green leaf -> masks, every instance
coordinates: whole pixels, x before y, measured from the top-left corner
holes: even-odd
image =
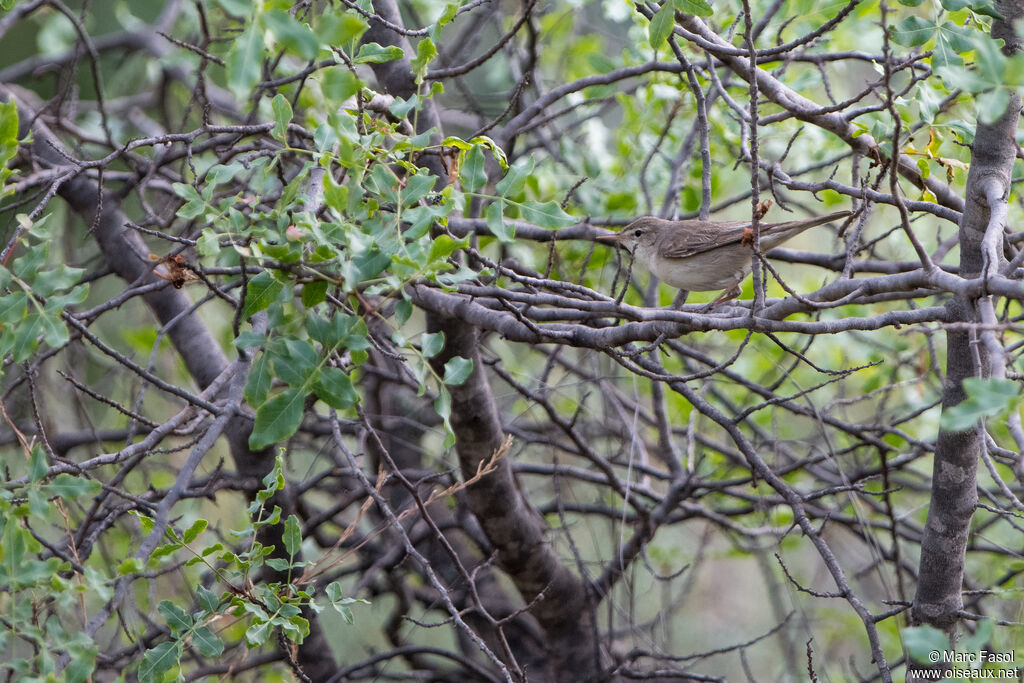
[[[5,164],[15,156],[16,152],[6,148],[11,143],[17,143],[17,138],[19,122],[17,107],[16,103],[12,100],[0,103],[0,145],[4,145],[3,149],[3,153],[0,157],[0,164]]]
[[[965,41],[966,45],[962,46],[967,49],[974,48],[974,62],[975,68],[984,80],[993,87],[998,87],[1003,84],[1007,59],[1002,53],[995,40],[983,35],[979,35]]]
[[[616,211],[636,212],[638,206],[635,194],[631,192],[613,192],[605,195],[605,207],[609,212]]]
[[[174,632],[180,632],[189,630],[193,625],[193,621],[191,617],[182,610],[179,606],[168,600],[162,600],[158,605],[158,610],[164,617],[169,628]]]
[[[412,111],[420,109],[423,101],[416,95],[412,95],[407,100],[400,97],[395,97],[392,103],[389,107],[389,112],[397,118],[407,118]]]
[[[228,86],[238,98],[245,99],[261,77],[264,47],[261,31],[253,24],[248,26],[242,34],[235,39],[226,59],[226,70]]]
[[[436,182],[437,178],[431,175],[422,173],[406,177],[405,187],[399,189],[402,205],[407,206],[415,204],[432,190]]]
[[[303,286],[301,294],[301,301],[306,308],[311,308],[326,301],[326,295],[329,284],[326,280],[317,280],[307,283]]]
[[[220,603],[218,596],[213,592],[199,584],[196,589],[197,602],[202,609],[211,614],[216,613]]]
[[[27,313],[27,294],[23,291],[18,291],[13,293],[0,296],[0,325],[8,325],[18,322]]]
[[[137,674],[140,683],[162,683],[165,674],[178,665],[182,652],[182,644],[178,641],[171,641],[161,643],[145,652]]]
[[[445,421],[446,425],[449,423],[451,415],[451,396],[447,389],[442,386],[434,403],[435,410],[440,417]]]
[[[266,565],[272,569],[279,572],[287,572],[293,565],[289,560],[281,558],[270,558],[266,560]]]
[[[48,471],[47,455],[40,443],[36,442],[32,447],[30,455],[29,466],[29,481],[36,482],[40,481],[44,478]]]
[[[522,214],[523,219],[542,227],[553,229],[565,227],[577,223],[576,219],[566,213],[557,202],[551,201],[542,203],[531,201],[526,201],[518,205]]]
[[[343,599],[343,593],[341,585],[337,581],[329,583],[325,588],[325,594],[332,603],[336,603]]]
[[[46,262],[48,254],[48,245],[44,242],[31,247],[23,254],[15,259],[12,268],[14,275],[30,283],[34,282],[35,279]],[[21,224],[34,227],[26,221]]]
[[[40,315],[40,324],[44,342],[53,348],[58,348],[66,344],[69,339],[69,332],[66,326],[60,317],[59,311],[54,310],[50,300],[45,309]]]
[[[430,37],[426,37],[417,44],[417,55],[411,62],[413,72],[421,79],[426,73],[428,64],[437,56],[438,52],[434,43]]]
[[[265,352],[260,354],[252,364],[247,380],[244,394],[249,405],[258,409],[265,401],[272,384],[270,355]]]
[[[514,241],[515,231],[514,225],[504,223],[502,212],[503,203],[500,199],[492,202],[486,211],[485,216],[487,225],[492,234],[504,243],[511,243]]]
[[[327,175],[324,191],[324,196],[326,204],[337,211],[339,215],[344,215],[347,208],[348,202],[349,191],[348,187],[343,185],[339,186],[334,184],[333,179]]]
[[[329,319],[315,314],[307,316],[307,323],[306,328],[311,338],[321,344],[326,348],[334,348],[344,345],[350,350],[369,348],[369,342],[366,337],[368,331],[364,322],[357,316],[349,316],[337,313]]]
[[[713,8],[704,0],[675,0],[675,5],[677,10],[683,13],[703,17],[708,17],[713,15]]]
[[[934,38],[935,46],[931,62],[933,69],[955,65],[962,65],[963,61],[957,53],[967,52],[975,48],[975,32],[950,22],[938,23],[932,20],[913,15],[903,19],[898,25],[890,27],[893,41],[907,47],[922,46]],[[994,43],[986,37],[983,39],[989,43]]]
[[[496,184],[495,188],[498,194],[503,197],[514,197],[518,195],[522,192],[528,178],[533,175],[535,166],[535,159],[531,156],[526,163],[510,167],[504,178]]]
[[[978,400],[987,411],[1000,411],[1009,407],[1010,403],[1020,399],[1020,386],[1016,381],[987,378],[968,377],[963,380],[963,385],[969,396]]]
[[[904,18],[898,25],[891,27],[891,39],[898,44],[905,47],[910,47],[923,45],[936,36],[937,26],[934,21],[915,15]]]
[[[214,256],[220,252],[219,236],[212,228],[204,228],[201,235],[197,241],[196,248],[200,255],[206,257]]]
[[[956,66],[945,66],[936,69],[936,73],[950,90],[962,90],[969,93],[975,93],[980,92],[986,89],[987,85],[975,72]]]
[[[183,539],[186,544],[190,543],[196,539],[208,526],[208,521],[205,519],[198,519],[184,532]]]
[[[901,630],[902,641],[912,659],[922,663],[933,663],[929,657],[932,653],[948,651],[950,647],[949,639],[944,632],[931,626],[908,627]]]
[[[286,140],[287,128],[293,117],[293,112],[290,104],[286,98],[281,94],[277,94],[272,101],[272,107],[275,117],[275,125],[272,131],[272,135],[279,140]]]
[[[367,22],[354,11],[349,10],[342,13],[334,11],[321,14],[314,29],[321,44],[331,47],[347,48],[352,41],[361,37],[369,27]]]
[[[337,612],[341,615],[345,622],[350,625],[354,624],[355,619],[353,614],[351,610],[348,606],[341,604],[334,604],[333,606]]]
[[[358,53],[353,62],[357,64],[370,63],[381,63],[400,59],[404,54],[400,48],[396,46],[390,46],[384,47],[374,42],[362,44]]]
[[[140,573],[145,568],[140,558],[134,557],[127,557],[117,565],[116,574],[123,576]]]
[[[337,67],[326,70],[321,82],[323,92],[329,99],[340,104],[360,91],[363,86],[362,81],[354,74],[345,67]]]
[[[89,289],[89,284],[80,284],[64,294],[50,296],[46,304],[46,311],[53,314],[56,319],[61,315],[68,306],[76,305],[82,303],[88,297]]]
[[[467,247],[469,243],[468,238],[465,238],[457,240],[446,234],[441,234],[432,241],[431,248],[427,259],[431,262],[447,258],[456,250]]]
[[[992,637],[994,629],[994,624],[993,620],[989,618],[978,620],[976,632],[971,634],[957,643],[958,649],[965,652],[974,653],[979,652],[988,645]]]
[[[260,17],[275,39],[285,50],[306,60],[315,58],[319,50],[319,42],[311,29],[306,25],[298,21],[288,11],[274,10],[260,14]]]
[[[452,405],[450,393],[443,384],[439,389],[438,394],[434,402],[435,412],[442,418],[445,428],[445,434],[444,447],[449,448],[454,445],[455,439],[450,422]]]
[[[5,182],[14,172],[6,167],[8,163],[16,155],[18,148],[17,132],[19,123],[16,102],[12,101],[0,103],[0,197],[10,193],[12,189],[4,189]]]
[[[154,550],[150,557],[151,564],[155,560],[173,555],[178,550],[184,546],[180,543],[169,543],[158,547]],[[124,573],[134,573],[141,570],[141,566],[139,570],[130,570],[128,567],[128,560],[126,560],[118,570]]]
[[[259,450],[289,438],[296,432],[301,423],[306,393],[300,388],[292,387],[263,403],[257,410],[254,427],[249,439],[249,447],[255,450]]]
[[[71,658],[64,672],[64,683],[86,683],[91,680],[95,669],[98,648],[89,637],[82,634],[76,634],[73,640],[67,643],[67,650]]]
[[[213,633],[207,626],[200,626],[192,633],[192,642],[198,649],[202,655],[209,657],[219,657],[224,652],[224,645],[220,638]]]
[[[288,517],[285,521],[283,536],[283,541],[286,551],[290,557],[294,557],[300,552],[302,540],[300,524],[297,516],[293,514]]]
[[[940,34],[936,40],[931,59],[932,68],[937,72],[948,67],[963,67],[964,61],[953,49],[949,42]]]
[[[275,373],[277,377],[293,387],[300,387],[305,386],[321,361],[317,352],[309,341],[291,338],[284,338],[281,343],[271,349],[272,360]]]
[[[485,170],[485,158],[482,146],[473,146],[466,154],[460,170],[460,178],[463,188],[468,191],[474,192],[479,190],[486,184],[487,178]]]
[[[337,410],[344,410],[350,408],[358,402],[358,396],[349,377],[341,369],[334,367],[324,367],[320,372],[318,377],[314,384],[314,389],[318,398]]]
[[[95,496],[103,488],[99,482],[82,478],[66,473],[61,473],[48,483],[43,486],[49,496],[58,496],[70,501],[75,499]]]
[[[1018,54],[1006,60],[1003,80],[1005,85],[1017,87],[1024,85],[1024,55]]]
[[[674,16],[675,8],[673,0],[664,0],[664,4],[655,15],[651,19],[648,28],[649,41],[652,47],[656,49],[661,47],[666,41],[673,29],[674,25]]]
[[[245,633],[245,637],[248,645],[252,648],[258,647],[267,642],[271,632],[271,625],[267,622],[263,622],[257,621],[248,628]]]
[[[289,640],[301,644],[306,636],[309,634],[309,622],[303,617],[298,615],[294,615],[282,620],[279,625]]]
[[[132,513],[137,519],[144,534],[148,534],[151,533],[155,525],[154,519],[136,511],[132,511]]]
[[[948,42],[953,50],[958,53],[967,53],[979,47],[984,51],[989,50],[993,51],[1001,64],[1005,62],[1006,58],[1002,53],[998,43],[987,35],[978,31],[950,22],[945,22],[939,25],[941,39]]]
[[[38,345],[37,336],[39,335],[42,323],[41,318],[38,314],[29,313],[22,322],[15,328],[12,343],[12,358],[15,363],[20,363],[28,358]]]
[[[395,305],[395,317],[399,327],[403,325],[410,319],[413,311],[413,307],[411,301],[404,299],[400,299]]]
[[[943,7],[952,13],[964,8],[968,8],[976,13],[999,19],[1001,17],[996,8],[993,0],[939,0]]]
[[[269,271],[264,271],[249,280],[246,292],[246,299],[242,314],[244,319],[248,319],[254,314],[267,308],[277,297],[283,289],[283,284],[275,279]]]
[[[268,342],[265,334],[260,334],[250,330],[240,331],[239,335],[231,342],[235,347],[239,349],[247,350],[263,346]]]
[[[444,139],[441,144],[442,147],[453,147],[462,151],[468,151],[474,146],[463,139],[453,136],[449,136]]]
[[[70,288],[84,274],[84,269],[74,268],[61,264],[53,268],[37,273],[33,284],[32,291],[36,296],[47,298],[59,291]]]
[[[210,168],[206,177],[206,184],[215,186],[226,183],[232,180],[243,170],[243,166],[237,163],[226,164],[218,164]]]
[[[381,251],[378,247],[375,246],[355,256],[349,263],[355,271],[351,274],[354,279],[355,283],[366,281],[380,274],[391,262],[391,258],[388,254]]]
[[[1009,92],[1003,88],[998,88],[980,94],[977,99],[977,108],[979,121],[984,124],[991,124],[1004,114],[1009,103]]]
[[[421,352],[425,358],[431,358],[437,355],[444,346],[445,337],[443,332],[425,333],[421,336]]]
[[[438,25],[443,26],[450,22],[457,14],[460,4],[455,2],[451,2],[446,5],[442,13],[437,20]]]
[[[444,384],[451,386],[458,386],[462,384],[467,380],[473,369],[473,363],[472,359],[456,356],[447,361],[444,367],[444,375],[443,380]]]
[[[940,422],[942,429],[955,432],[970,430],[981,419],[999,415],[1020,401],[1020,394],[1018,384],[1011,380],[1003,380],[969,377],[963,380],[963,387],[967,397],[957,405],[943,410]]]
[[[508,163],[507,158],[504,152],[496,142],[491,138],[485,135],[481,135],[472,138],[469,142],[474,145],[481,145],[490,151],[500,166],[503,172],[508,170]]]
[[[333,607],[344,619],[350,625],[354,623],[354,617],[348,605],[356,603],[363,604],[369,604],[364,600],[344,597],[341,585],[337,582],[332,582],[326,586],[325,591],[326,596]]]
[[[252,4],[244,0],[217,0],[217,2],[226,13],[232,16],[239,17],[244,17],[248,16],[252,9]]]

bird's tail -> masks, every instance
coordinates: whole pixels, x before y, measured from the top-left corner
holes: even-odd
[[[799,232],[815,226],[849,217],[853,212],[849,210],[844,210],[825,215],[778,223],[762,224],[761,228],[762,234],[791,233],[795,231]]]

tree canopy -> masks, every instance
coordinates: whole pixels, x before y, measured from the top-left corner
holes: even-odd
[[[0,495],[0,672],[5,680],[599,681],[630,680],[912,680],[1017,671],[1024,429],[1019,416],[1023,247],[1018,127],[1024,71],[1018,25],[1024,6],[1016,1],[588,0],[118,0],[0,0],[0,442],[5,464]],[[678,291],[656,280],[635,255],[597,239],[645,215],[671,220],[740,221],[753,272],[734,299]],[[763,248],[763,225],[838,213],[778,248]]]

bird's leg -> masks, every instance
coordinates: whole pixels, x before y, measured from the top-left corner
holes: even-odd
[[[674,299],[670,307],[673,310],[681,310],[687,299],[689,295],[689,290],[680,289]]]
[[[703,308],[700,312],[704,313],[713,309],[718,305],[727,301],[734,299],[741,294],[740,280],[731,287],[725,290],[721,293],[710,303]]]

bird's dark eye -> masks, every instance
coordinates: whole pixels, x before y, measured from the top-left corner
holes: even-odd
[[[638,229],[634,231],[634,233],[635,237],[639,237],[642,236],[643,232],[641,229]]]

